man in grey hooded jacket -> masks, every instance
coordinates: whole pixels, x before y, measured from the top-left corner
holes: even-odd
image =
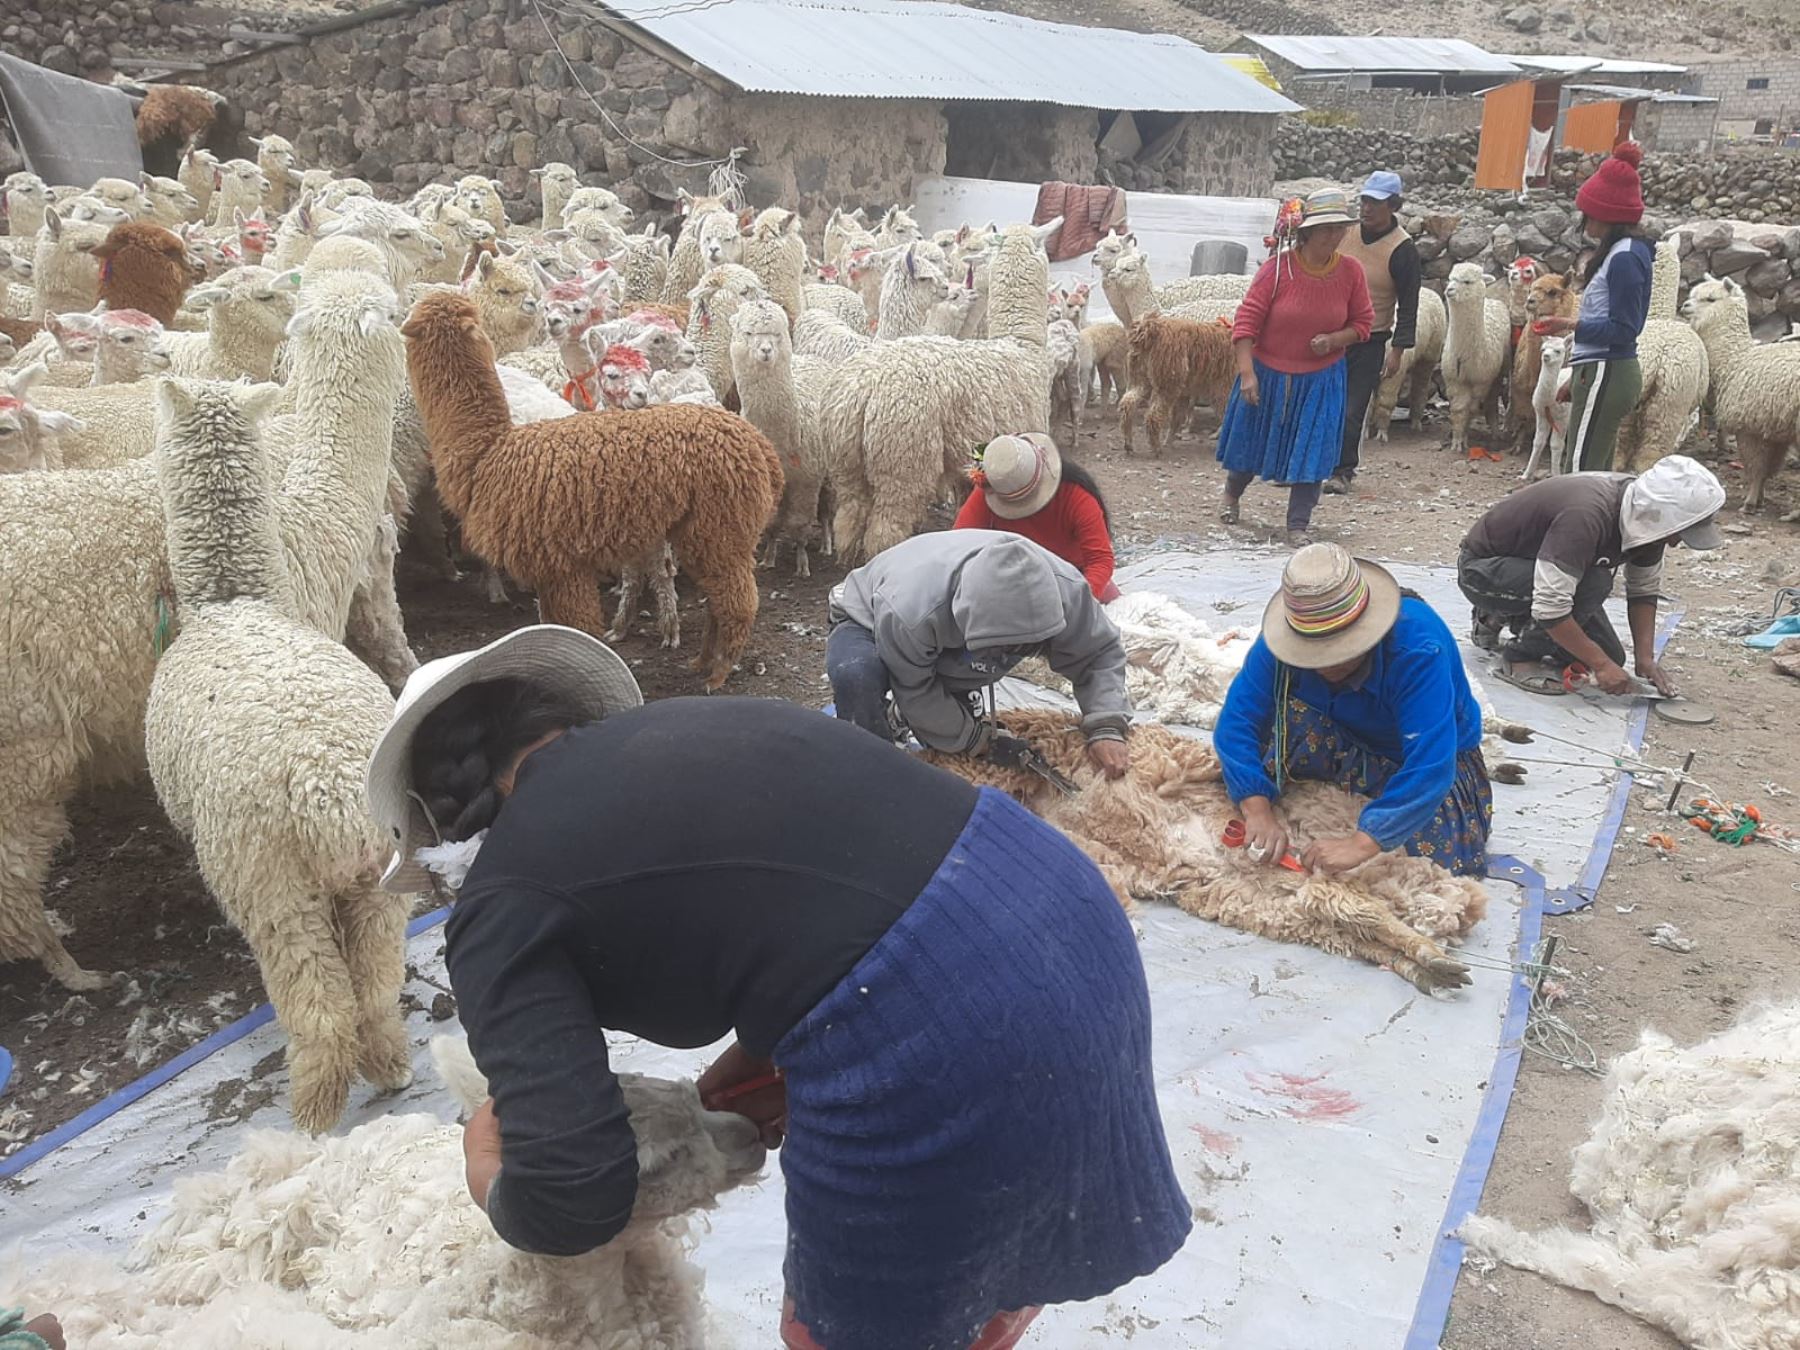
[[[1124,774],[1128,763],[1124,741],[1130,718],[1125,653],[1118,634],[1080,571],[1033,542],[1007,532],[957,530],[917,536],[876,556],[832,590],[827,665],[839,716],[887,739],[893,735],[885,704],[891,690],[898,715],[922,745],[945,752],[985,754],[1006,762],[1020,755],[1025,747],[977,715],[970,696],[998,682],[1020,660],[1037,653],[1072,683],[1092,759],[1110,778]]]

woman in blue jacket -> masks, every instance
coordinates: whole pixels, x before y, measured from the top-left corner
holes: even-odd
[[[1583,288],[1578,316],[1543,321],[1545,334],[1573,334],[1568,432],[1569,460],[1576,471],[1613,471],[1618,429],[1642,396],[1642,379],[1636,346],[1648,317],[1655,248],[1637,231],[1645,209],[1638,170],[1643,151],[1635,141],[1622,142],[1578,190],[1576,204],[1583,214],[1585,234],[1596,244],[1582,275]]]
[[[1277,864],[1289,843],[1272,805],[1292,779],[1329,781],[1369,799],[1351,836],[1314,840],[1300,859],[1309,870],[1337,874],[1392,848],[1431,859],[1457,875],[1480,875],[1485,868],[1493,798],[1480,751],[1481,717],[1452,634],[1428,603],[1400,589],[1389,572],[1328,543],[1297,550],[1284,570],[1281,589],[1265,610],[1262,631],[1228,693],[1212,738],[1228,790],[1243,815],[1252,855]]]

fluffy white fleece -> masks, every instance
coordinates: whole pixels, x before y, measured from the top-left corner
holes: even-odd
[[[1560,1228],[1531,1233],[1480,1215],[1465,1222],[1460,1234],[1474,1251],[1591,1294],[1675,1335],[1696,1350],[1790,1350],[1800,1344],[1800,1003],[1758,1012],[1719,1035],[1684,1050],[1663,1034],[1647,1029],[1637,1048],[1616,1058],[1609,1072],[1601,1114],[1590,1137],[1573,1151],[1570,1190],[1591,1214],[1587,1234]]]
[[[701,1296],[704,1275],[684,1258],[679,1215],[711,1206],[717,1196],[753,1177],[765,1159],[753,1125],[741,1117],[704,1112],[692,1083],[619,1075],[639,1143],[639,1194],[631,1223],[620,1238],[576,1259],[535,1257],[506,1247],[465,1192],[460,1128],[421,1114],[390,1115],[338,1137],[316,1138],[276,1131],[255,1131],[225,1171],[178,1181],[169,1212],[124,1269],[93,1258],[59,1261],[3,1291],[10,1302],[57,1311],[72,1346],[96,1350],[443,1350],[698,1350],[709,1345]],[[447,1079],[467,1103],[486,1091],[463,1043],[439,1041],[432,1048]]]

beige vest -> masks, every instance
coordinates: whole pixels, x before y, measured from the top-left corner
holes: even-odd
[[[1390,268],[1390,257],[1394,250],[1411,237],[1397,224],[1391,231],[1373,244],[1363,244],[1360,226],[1353,226],[1339,249],[1344,255],[1356,259],[1364,270],[1371,299],[1374,319],[1371,332],[1380,333],[1393,331],[1397,297]]]

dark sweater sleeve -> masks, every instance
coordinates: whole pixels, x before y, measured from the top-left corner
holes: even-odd
[[[1582,308],[1574,334],[1576,343],[1584,347],[1632,350],[1648,318],[1652,274],[1650,266],[1638,250],[1628,248],[1617,253],[1605,267],[1603,278],[1589,288],[1593,297],[1584,292]]]
[[[1409,349],[1415,345],[1417,313],[1422,279],[1421,261],[1414,242],[1407,238],[1390,253],[1389,269],[1396,296],[1395,322],[1390,346],[1397,349]]]
[[[447,967],[475,1061],[487,1079],[501,1130],[502,1162],[488,1196],[488,1213],[496,1233],[514,1248],[541,1255],[575,1256],[601,1246],[622,1232],[631,1214],[637,1190],[637,1144],[581,970],[582,963],[604,969],[605,959],[573,908],[561,896],[496,881],[491,889],[459,900],[448,927]]]

